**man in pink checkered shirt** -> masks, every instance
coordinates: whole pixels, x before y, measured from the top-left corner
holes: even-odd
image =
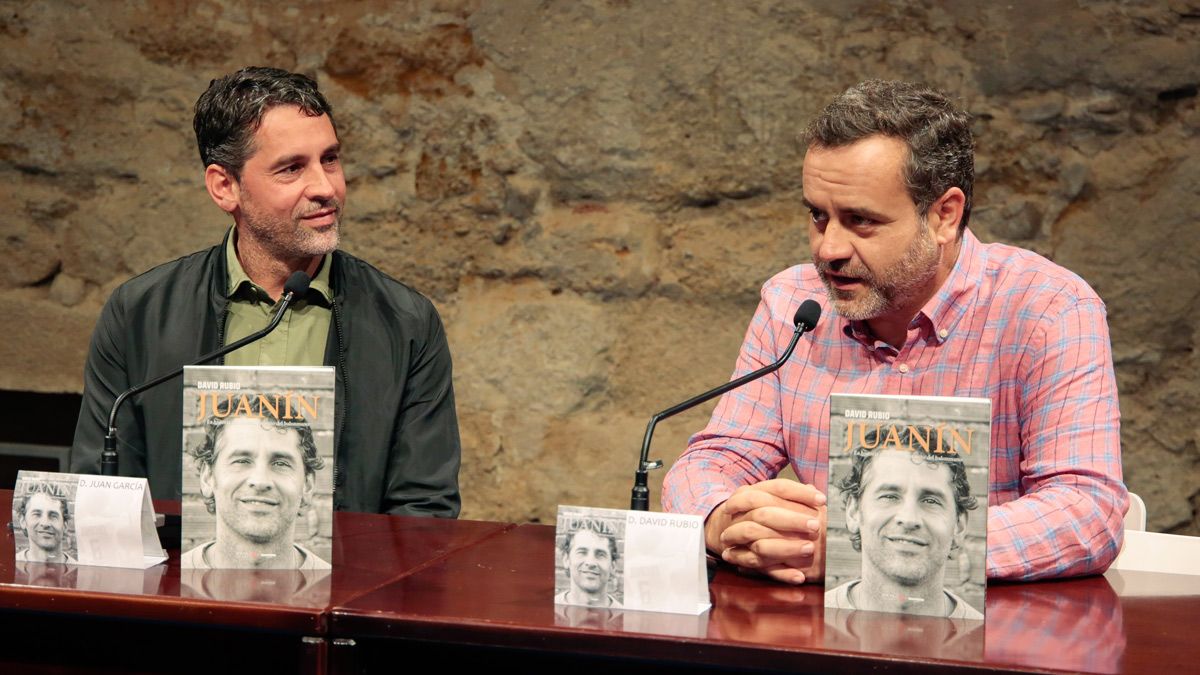
[[[810,297],[825,304],[825,316],[781,370],[723,396],[706,428],[694,436],[665,479],[663,500],[666,510],[705,515],[705,545],[728,563],[790,583],[819,580],[823,569],[825,495],[831,392],[987,397],[993,404],[987,573],[992,578],[1031,579],[1103,572],[1120,550],[1127,496],[1121,473],[1118,406],[1104,303],[1081,278],[1033,253],[1001,244],[982,244],[966,227],[972,206],[973,148],[970,117],[937,91],[909,83],[869,81],[850,88],[829,105],[808,128],[803,185],[813,263],[789,268],[767,281],[737,362],[735,377],[777,360],[792,336],[795,307]],[[802,482],[775,478],[788,463]]]

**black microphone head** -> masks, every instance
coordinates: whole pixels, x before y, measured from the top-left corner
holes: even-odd
[[[819,303],[811,299],[807,299],[799,307],[794,316],[794,324],[797,329],[803,328],[805,332],[813,330],[818,322],[822,312],[822,308]]]
[[[283,291],[284,295],[291,294],[293,298],[305,296],[307,294],[311,280],[308,274],[303,271],[295,271],[289,277],[285,283]]]

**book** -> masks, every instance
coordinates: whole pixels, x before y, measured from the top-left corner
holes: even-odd
[[[988,399],[947,397],[831,394],[830,423],[825,607],[838,609],[865,610],[981,620],[984,613],[987,511],[990,450],[991,404]]]
[[[186,366],[183,385],[183,432],[181,568],[330,569],[332,559],[335,379],[333,367],[268,367]]]

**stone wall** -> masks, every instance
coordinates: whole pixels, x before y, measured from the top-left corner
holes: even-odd
[[[980,237],[1033,248],[1086,277],[1108,303],[1124,423],[1122,433],[1128,484],[1149,501],[1151,529],[1198,534],[1200,371],[1200,109],[1200,1],[1056,2],[1037,1],[815,2],[691,0],[238,3],[231,0],[51,2],[2,0],[0,9],[0,181],[4,194],[0,313],[8,317],[8,338],[0,344],[0,389],[79,391],[88,335],[105,297],[129,275],[217,241],[228,223],[204,192],[190,124],[192,104],[210,79],[248,64],[270,64],[314,74],[337,109],[348,161],[349,202],[345,247],[430,295],[443,312],[454,351],[464,451],[465,517],[546,522],[559,502],[623,507],[648,414],[727,378],[762,282],[775,271],[808,258],[800,195],[798,129],[837,91],[867,77],[918,79],[954,92],[976,116],[979,145],[975,230]],[[706,418],[711,406],[660,425],[655,454],[671,460]]]

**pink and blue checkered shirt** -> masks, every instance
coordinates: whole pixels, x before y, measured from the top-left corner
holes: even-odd
[[[954,271],[910,325],[907,342],[900,352],[867,336],[865,327],[841,317],[829,306],[817,328],[801,341],[794,355],[779,371],[722,396],[707,427],[694,436],[665,479],[662,502],[667,511],[706,515],[740,486],[774,478],[789,461],[799,479],[823,488],[827,480],[830,393],[987,397],[993,404],[986,573],[993,578],[1030,579],[1103,572],[1120,550],[1127,499],[1121,471],[1118,404],[1104,304],[1090,287],[1076,275],[1031,252],[1000,244],[984,245],[967,230]],[[828,306],[826,291],[812,265],[799,265],[776,275],[762,287],[760,304],[745,337],[734,377],[775,361],[792,338],[794,309],[810,297]]]

